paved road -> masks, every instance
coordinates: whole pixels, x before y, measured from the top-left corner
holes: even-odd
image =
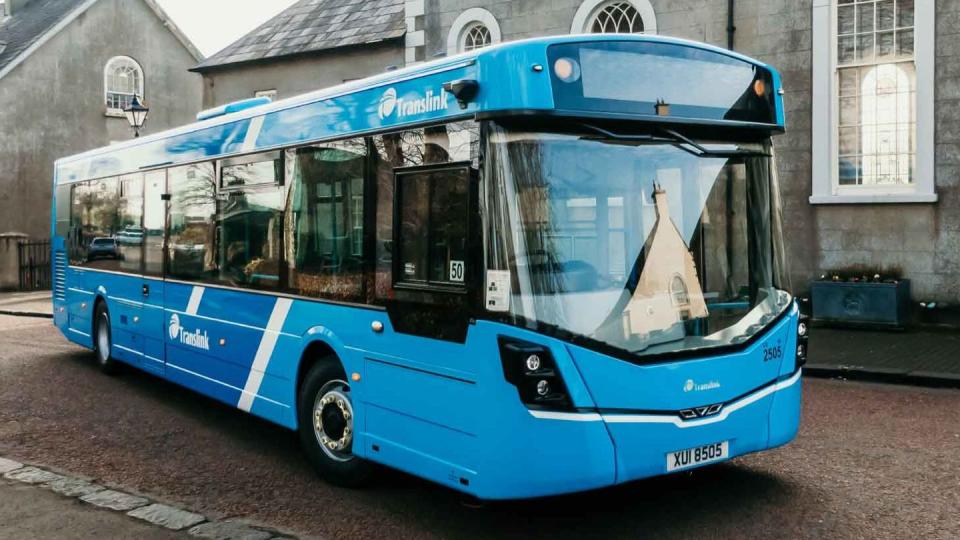
[[[385,472],[378,486],[361,492],[333,488],[314,478],[291,433],[133,370],[113,379],[99,374],[87,353],[67,343],[45,321],[0,319],[0,455],[46,464],[176,502],[214,518],[241,516],[289,530],[335,538],[690,538],[797,538],[960,538],[960,391],[926,389],[807,379],[801,435],[791,446],[718,466],[591,493],[530,501],[493,504],[478,510],[462,506],[456,493],[399,473]]]

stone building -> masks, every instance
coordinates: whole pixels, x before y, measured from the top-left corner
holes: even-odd
[[[960,3],[956,0],[405,0],[303,0],[278,17],[231,47],[238,61],[226,59],[197,67],[206,76],[205,105],[212,105],[276,88],[281,96],[383,71],[389,65],[414,63],[504,41],[543,35],[592,32],[646,32],[692,39],[732,49],[772,64],[783,74],[788,133],[775,138],[794,288],[802,293],[811,279],[823,273],[853,269],[898,271],[912,280],[913,299],[960,302],[960,38]],[[321,38],[307,20],[323,21]],[[371,40],[351,38],[370,33]],[[283,61],[263,62],[275,56]]]
[[[202,88],[200,77],[187,71],[203,57],[153,0],[0,0],[0,233],[13,230],[38,238],[49,238],[51,187],[55,159],[134,137],[122,110],[136,93],[150,108],[150,116],[143,132],[150,133],[191,122],[201,107]]]

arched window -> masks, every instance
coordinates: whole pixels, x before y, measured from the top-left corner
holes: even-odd
[[[463,33],[461,48],[462,51],[468,51],[481,48],[491,44],[491,37],[489,29],[483,23],[475,23],[466,29]]]
[[[460,14],[451,25],[447,41],[447,54],[452,55],[484,47],[501,42],[501,33],[499,25],[493,14],[483,8],[471,8]]]
[[[142,68],[135,60],[126,56],[119,56],[111,59],[107,62],[104,72],[105,103],[108,113],[120,113],[129,106],[134,96],[144,97],[144,77]]]
[[[671,281],[670,288],[673,304],[676,306],[686,306],[689,302],[688,290],[683,279],[680,275],[675,275]]]
[[[657,33],[655,12],[649,0],[586,0],[581,4],[576,13],[571,28],[571,33]]]
[[[636,9],[628,2],[614,2],[603,7],[594,17],[590,29],[590,33],[638,33],[643,32],[644,28],[642,19]]]

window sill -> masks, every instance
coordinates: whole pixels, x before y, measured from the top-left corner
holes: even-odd
[[[123,110],[119,109],[107,109],[104,114],[104,116],[114,118],[125,118],[125,114]]]
[[[826,195],[814,195],[809,197],[809,203],[813,205],[844,204],[907,204],[936,203],[938,199],[937,193],[874,193],[848,194]]]

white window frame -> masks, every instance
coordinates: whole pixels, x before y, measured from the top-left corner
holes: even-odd
[[[657,26],[656,15],[653,7],[649,0],[585,0],[579,7],[576,12],[572,21],[570,34],[585,34],[590,33],[590,28],[598,12],[608,5],[620,1],[625,1],[630,4],[638,11],[644,26],[643,34],[657,34]]]
[[[482,8],[470,8],[461,13],[453,22],[447,36],[447,55],[452,56],[461,53],[465,35],[465,33],[475,25],[481,24],[487,28],[491,37],[490,45],[494,45],[502,41],[502,36],[500,26],[493,14],[487,10]]]
[[[838,45],[837,18],[838,0],[813,0],[812,129],[811,165],[812,169],[812,192],[808,202],[812,204],[902,203],[932,203],[938,201],[935,189],[935,6],[933,1],[916,1],[914,9],[914,58],[916,70],[916,160],[912,184],[900,186],[839,186],[838,167],[839,138],[838,133],[839,102],[837,49]]]
[[[272,102],[277,100],[278,93],[277,89],[268,89],[266,90],[260,90],[255,92],[254,97],[257,98],[262,97],[266,97],[271,99]]]
[[[109,78],[113,67],[115,63],[122,61],[131,63],[137,70],[139,77],[139,87],[135,89],[135,93],[141,100],[145,100],[145,75],[141,64],[131,57],[127,56],[114,56],[108,60],[104,66],[103,77],[103,102],[106,109],[105,115],[113,117],[126,117],[123,109],[108,107],[108,94],[110,93],[109,82]]]

